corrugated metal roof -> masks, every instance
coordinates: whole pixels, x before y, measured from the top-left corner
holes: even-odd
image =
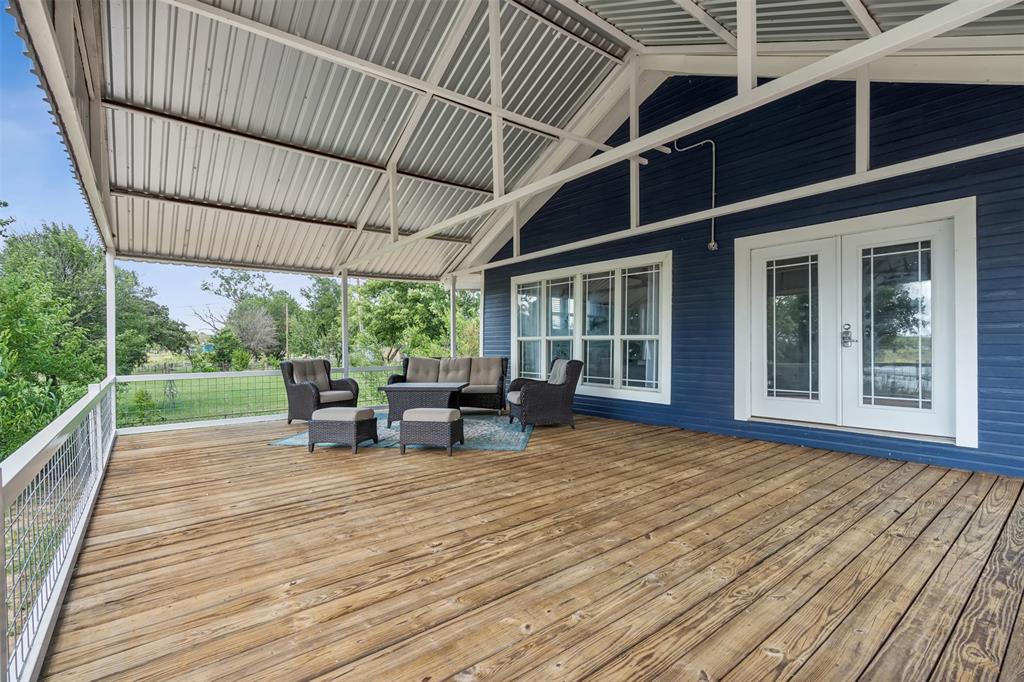
[[[883,30],[888,30],[933,10],[948,4],[948,0],[865,0],[865,4]],[[1017,34],[1024,33],[1024,4],[1019,4],[991,14],[952,31],[948,35],[975,36],[1002,34]]]
[[[721,40],[672,0],[580,0],[582,4],[640,42],[648,46],[720,43]]]
[[[757,37],[759,42],[765,42],[856,39],[865,37],[865,33],[842,0],[757,0]],[[717,20],[735,33],[736,29],[736,0],[701,0],[700,4]]]

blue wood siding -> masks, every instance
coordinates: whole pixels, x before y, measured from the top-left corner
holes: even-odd
[[[672,404],[662,405],[579,396],[576,409],[583,413],[965,468],[1024,475],[1024,152],[1017,151],[721,218],[716,223],[719,252],[707,252],[709,224],[704,222],[486,272],[484,351],[491,355],[510,355],[510,276],[663,250],[673,250],[673,295]],[[979,449],[963,449],[947,444],[733,419],[733,368],[734,238],[977,195],[978,211],[979,361]],[[680,147],[710,137],[718,146],[718,204],[725,204],[847,174],[854,168],[853,83],[828,82],[678,141]],[[872,88],[872,164],[885,165],[1024,131],[1024,87],[876,84]],[[523,253],[622,229],[628,225],[628,171],[625,163],[565,185],[523,228]],[[641,223],[699,210],[710,205],[709,150],[703,148],[680,154],[649,154],[650,163],[641,169]],[[733,79],[676,77],[665,83],[642,107],[642,132],[657,128],[731,96],[736,87]],[[610,140],[618,144],[626,133],[620,129]],[[510,256],[509,245],[495,259]]]

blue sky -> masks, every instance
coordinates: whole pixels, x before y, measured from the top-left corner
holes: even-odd
[[[60,138],[34,74],[30,72],[31,62],[24,54],[25,46],[16,33],[16,21],[5,11],[0,14],[0,198],[9,203],[5,214],[16,217],[15,232],[29,231],[46,221],[72,225],[95,242],[98,238]],[[135,270],[145,284],[156,289],[158,302],[168,307],[172,317],[183,321],[195,330],[204,327],[191,311],[209,306],[222,311],[228,307],[222,299],[201,291],[200,284],[210,271],[205,268],[121,261],[118,266]],[[287,290],[301,301],[299,290],[309,282],[308,278],[294,275],[268,273],[268,278],[276,288]]]

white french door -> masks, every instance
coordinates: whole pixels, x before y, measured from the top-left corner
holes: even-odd
[[[952,221],[939,221],[756,249],[751,252],[751,413],[757,416],[943,437],[955,435],[954,278]]]

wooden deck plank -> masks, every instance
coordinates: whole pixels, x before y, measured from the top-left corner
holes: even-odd
[[[771,676],[803,675],[841,657],[855,632],[857,671],[873,660],[871,675],[912,640],[906,633],[937,633],[952,646],[924,655],[946,674],[982,672],[1015,680],[1008,667],[1024,659],[1022,617],[1024,518],[1021,481],[736,438],[582,417],[578,429],[538,429],[525,452],[461,452],[451,459],[429,451],[400,456],[396,450],[339,451],[267,445],[304,427],[268,423],[120,437],[50,651],[43,677],[143,679],[443,679],[574,679],[593,672],[604,678],[668,676],[682,679],[768,670]],[[782,666],[766,652],[790,632],[810,665]],[[879,631],[865,638],[849,628],[879,620]],[[965,606],[940,612],[925,606],[944,601]]]

